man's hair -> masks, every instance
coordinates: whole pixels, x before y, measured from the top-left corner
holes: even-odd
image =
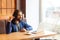
[[[16,18],[19,12],[19,10],[15,10],[13,14],[14,17]]]

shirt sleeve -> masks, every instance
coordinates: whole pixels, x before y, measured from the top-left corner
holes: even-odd
[[[26,30],[32,30],[33,28],[25,22],[23,22],[24,24],[24,28],[25,26]]]
[[[7,22],[6,29],[6,34],[8,34],[12,32],[12,26],[11,22]]]

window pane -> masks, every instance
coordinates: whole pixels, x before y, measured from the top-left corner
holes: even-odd
[[[10,15],[12,14],[11,9],[7,9],[7,15],[11,16]]]
[[[15,8],[15,0],[12,0],[12,8]]]
[[[0,8],[0,16],[2,11]]]
[[[12,9],[12,16],[13,14],[15,9]]]
[[[2,9],[2,15],[6,15],[6,9]]]
[[[12,3],[11,0],[7,0],[7,8],[11,8]]]
[[[13,13],[15,9],[15,4],[16,6],[15,1],[17,0],[0,0],[0,17],[2,17],[3,19],[7,17],[4,16],[11,16]],[[0,19],[1,19],[2,18],[0,18]]]
[[[2,0],[0,0],[0,9],[2,6]]]
[[[6,8],[6,0],[2,0],[2,8]]]

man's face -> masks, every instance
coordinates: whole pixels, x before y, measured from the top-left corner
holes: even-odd
[[[22,12],[19,12],[17,18],[18,20],[22,19]]]

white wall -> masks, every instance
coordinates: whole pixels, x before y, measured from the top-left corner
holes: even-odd
[[[26,0],[26,15],[27,23],[31,25],[33,28],[33,30],[36,30],[39,24],[39,0]]]

